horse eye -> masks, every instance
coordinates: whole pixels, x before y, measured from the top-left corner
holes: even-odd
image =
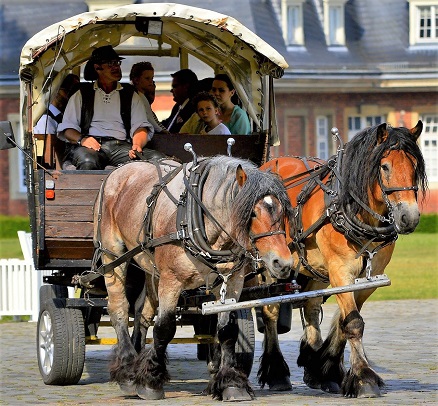
[[[252,210],[251,217],[252,218],[256,218],[257,216],[255,212],[253,211]]]
[[[383,164],[382,163],[381,168],[384,172],[389,172],[390,169],[388,164]]]

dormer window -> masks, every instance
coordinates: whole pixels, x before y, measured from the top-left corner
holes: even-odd
[[[409,0],[409,14],[410,36],[410,45],[425,45],[438,42],[438,6],[436,0]]]
[[[329,46],[345,46],[345,13],[344,6],[347,0],[323,0],[324,26],[324,30],[328,47]]]
[[[304,44],[303,14],[303,4],[306,0],[282,0],[282,15],[283,35],[287,46],[303,46]]]

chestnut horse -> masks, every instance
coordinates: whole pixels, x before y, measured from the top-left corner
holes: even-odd
[[[369,279],[376,275],[382,275],[391,258],[398,234],[407,234],[413,232],[419,222],[420,214],[417,202],[417,192],[420,187],[423,194],[427,188],[424,159],[416,142],[422,131],[422,121],[413,128],[393,128],[385,123],[359,132],[344,148],[341,144],[337,154],[326,162],[312,158],[284,157],[271,160],[261,168],[275,171],[282,177],[295,212],[290,246],[299,265],[296,271],[302,279],[303,292],[326,288],[330,284],[333,288],[353,284],[356,278],[365,277]],[[323,297],[308,299],[301,310],[304,332],[301,342],[297,365],[304,368],[304,382],[310,387],[334,393],[341,393],[347,397],[373,397],[380,396],[383,381],[368,363],[362,342],[364,323],[360,311],[364,303],[376,288],[336,294],[339,310],[333,320],[327,338],[323,340],[319,326]],[[291,389],[289,369],[280,351],[276,328],[279,305],[263,307],[263,317],[265,325],[264,351],[259,371],[259,381],[262,386],[268,384],[270,389],[285,390]],[[348,340],[351,350],[349,372],[344,368],[344,350]]]
[[[184,165],[171,160],[155,162],[132,162],[115,169],[106,179],[97,198],[94,213],[94,236],[97,256],[101,255],[108,297],[108,311],[118,339],[110,369],[111,380],[117,382],[126,395],[137,395],[144,399],[164,399],[164,385],[170,378],[166,365],[167,361],[166,350],[176,331],[176,308],[181,292],[206,285],[221,302],[232,298],[238,300],[242,290],[245,273],[261,262],[277,278],[288,278],[293,263],[291,253],[286,242],[285,221],[291,214],[292,210],[285,188],[278,175],[261,171],[250,162],[225,156],[219,156]],[[219,358],[212,365],[208,392],[215,398],[223,400],[239,400],[252,399],[253,392],[246,375],[236,363],[234,348],[239,333],[233,312],[223,312],[218,317],[216,347]],[[129,306],[125,290],[127,271],[126,259],[130,256],[147,273],[146,284],[149,289],[140,298],[146,305],[136,304],[135,325],[132,339],[128,331],[128,314]],[[153,330],[153,345],[144,346],[146,332],[157,306],[158,311]],[[156,292],[152,278],[158,281]]]

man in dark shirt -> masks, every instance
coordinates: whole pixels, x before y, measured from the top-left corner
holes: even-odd
[[[171,92],[173,95],[173,100],[176,102],[169,117],[162,122],[169,132],[174,133],[178,133],[183,125],[191,116],[196,111],[191,101],[192,97],[196,94],[198,86],[198,79],[195,73],[189,69],[183,69],[171,75],[173,79]]]

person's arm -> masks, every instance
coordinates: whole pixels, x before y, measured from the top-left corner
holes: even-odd
[[[143,148],[145,147],[148,141],[148,132],[146,128],[138,128],[134,133],[132,139],[132,148],[129,152],[129,156],[132,160],[136,158],[136,152],[142,153]]]

